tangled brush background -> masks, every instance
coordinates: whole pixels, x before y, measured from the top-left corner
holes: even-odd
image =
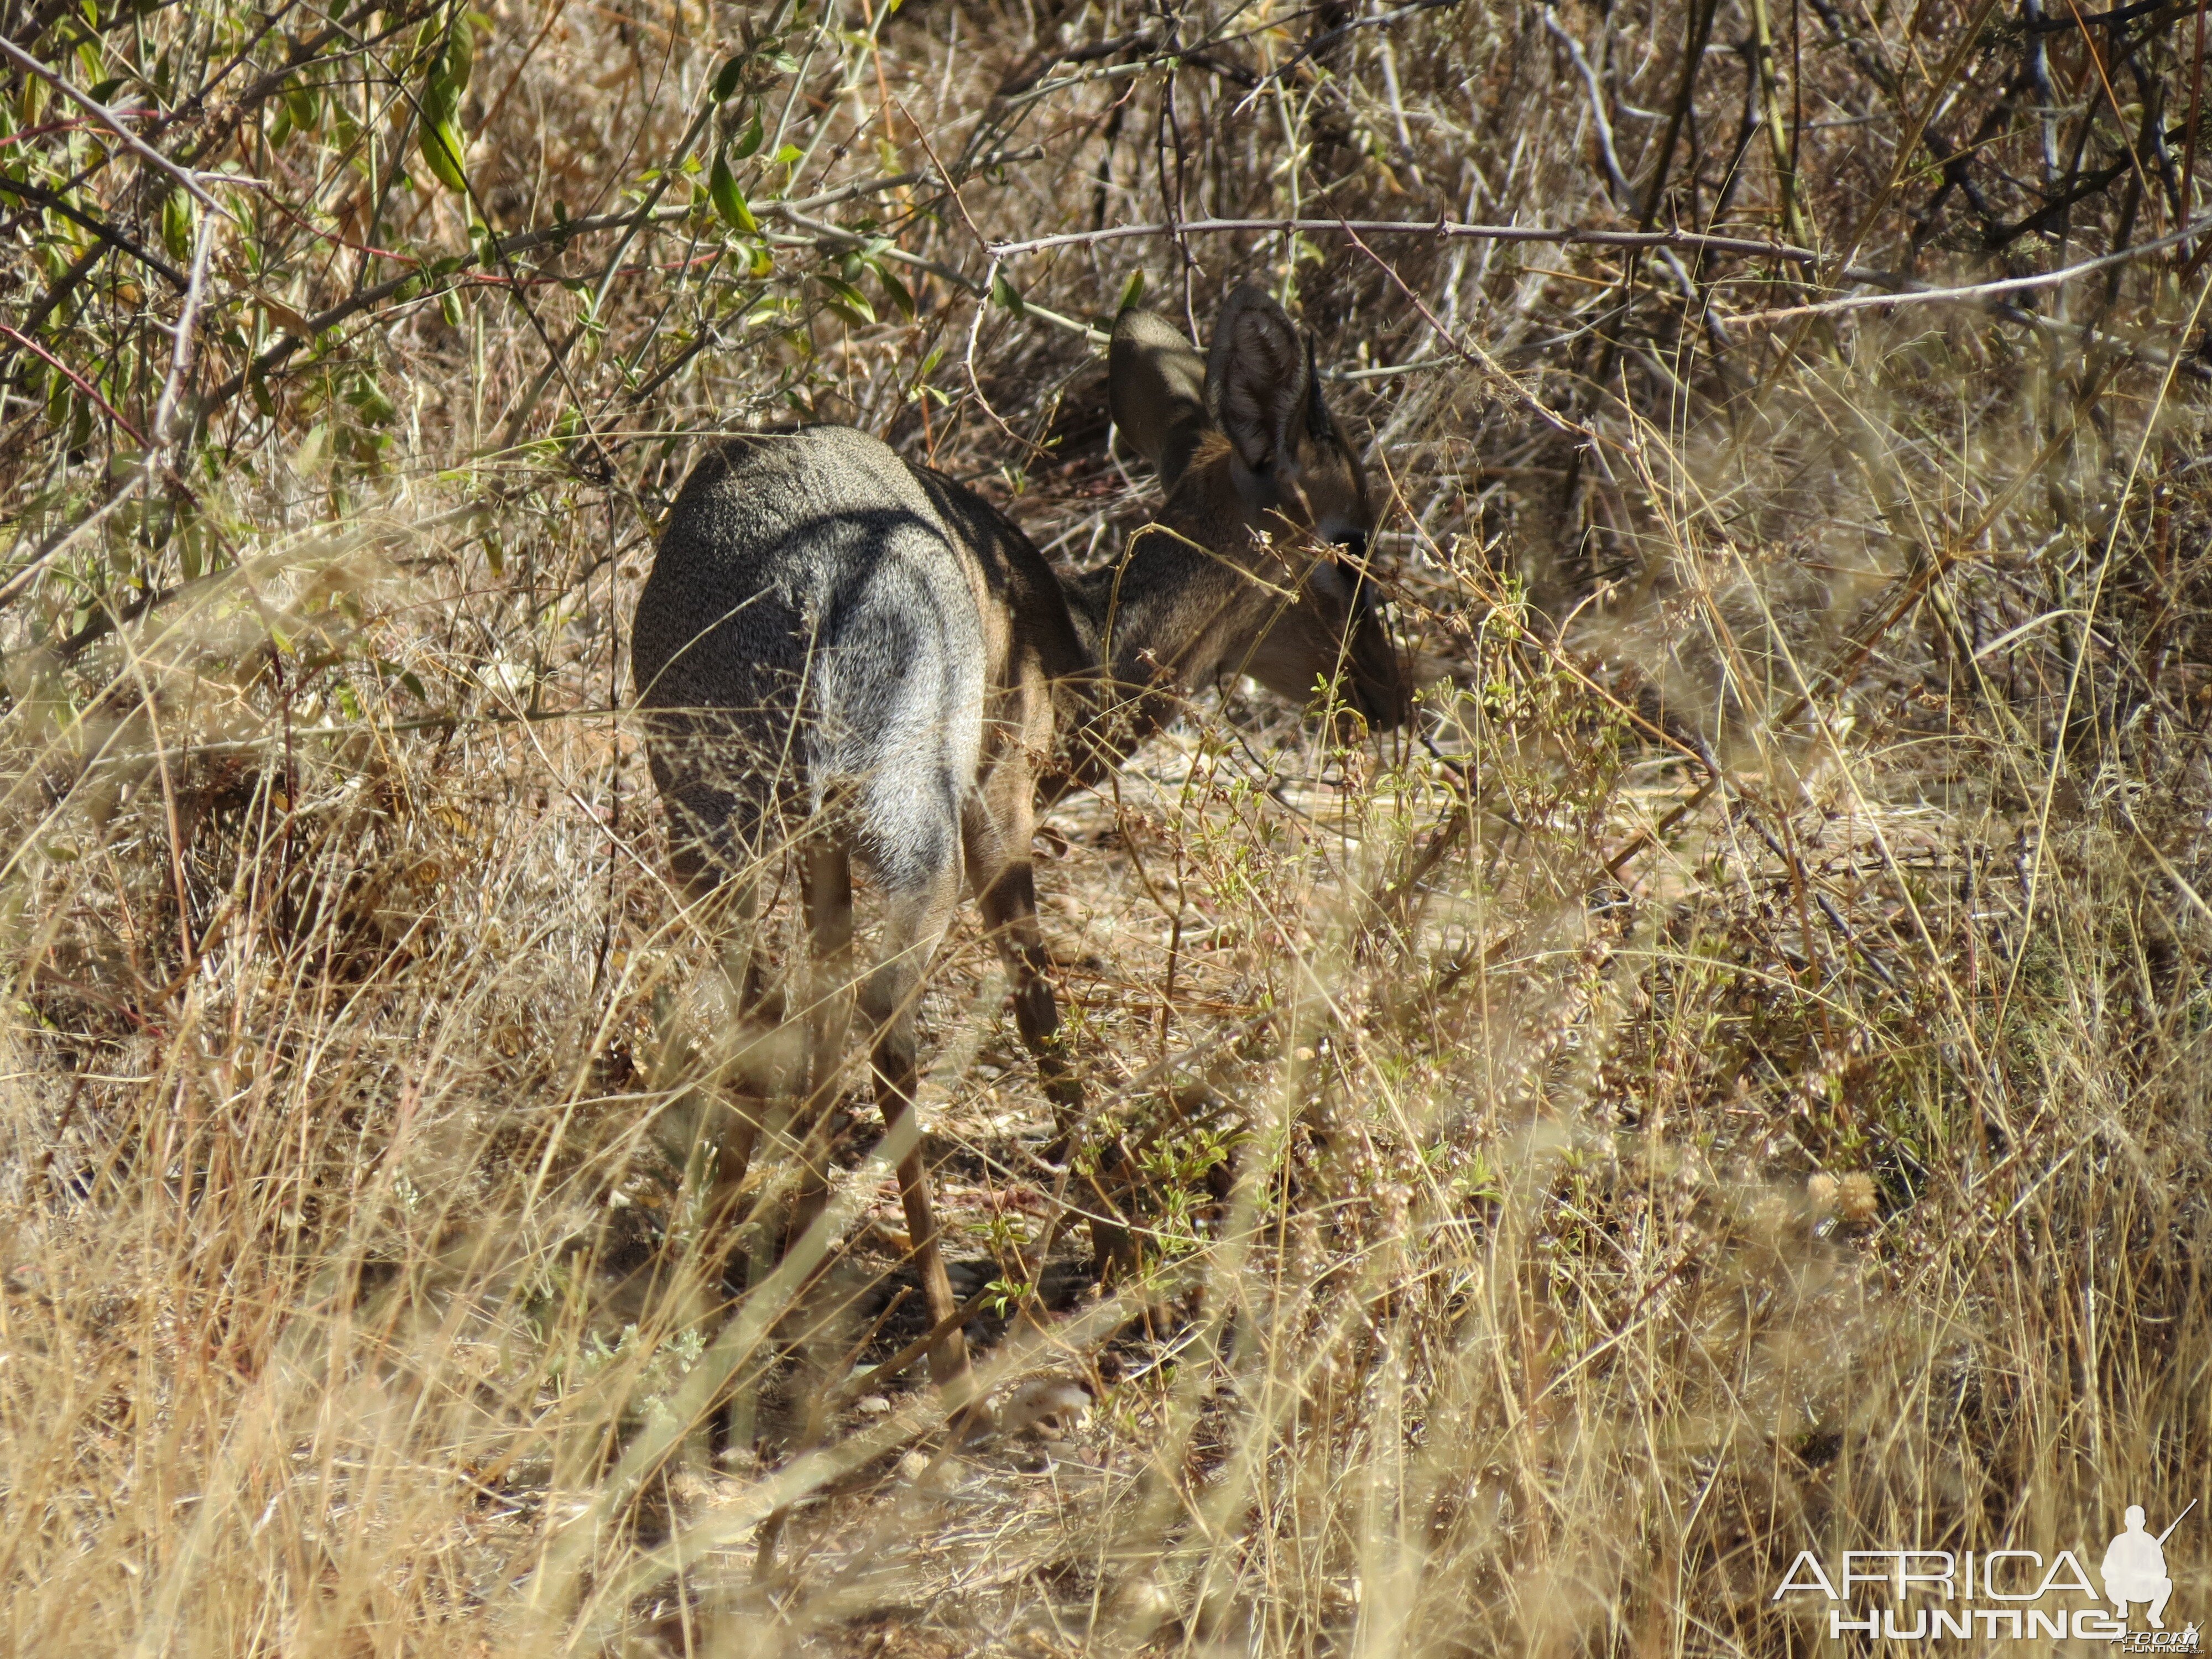
[[[316,7],[13,3],[0,106],[0,890],[7,1044],[0,1073],[0,1626],[21,1654],[1784,1654],[1826,1644],[1825,1605],[1771,1594],[1800,1549],[2097,1546],[2128,1504],[2212,1504],[2207,532],[2202,14],[2182,3],[1817,0],[1283,7],[647,1]],[[1348,744],[1234,685],[1210,690],[1109,788],[1053,816],[1039,857],[1060,994],[1147,1245],[1145,1279],[1102,1289],[1036,1157],[1048,1119],[988,949],[964,920],[924,1006],[927,1129],[1003,1431],[956,1446],[916,1369],[896,1204],[862,1109],[839,1149],[840,1308],[796,1334],[764,1252],[788,1164],[758,1170],[734,1267],[706,1202],[718,1115],[708,946],[678,915],[626,684],[626,621],[658,521],[704,433],[805,417],[852,421],[989,493],[1068,566],[1109,558],[1152,497],[1107,423],[1100,327],[1130,295],[1205,329],[1243,277],[1291,307],[1390,506],[1376,548],[1404,641],[1435,665],[1419,737]],[[2177,1612],[2212,1607],[2204,1533],[2172,1541]]]

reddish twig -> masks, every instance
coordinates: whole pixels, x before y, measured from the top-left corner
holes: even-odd
[[[33,338],[3,323],[0,323],[0,333],[31,352],[60,372],[109,416],[123,430],[143,447],[149,447],[147,439],[131,422],[119,413],[92,383]]]

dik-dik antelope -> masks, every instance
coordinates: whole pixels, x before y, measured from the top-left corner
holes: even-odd
[[[633,665],[654,776],[671,819],[676,873],[690,902],[734,881],[732,911],[750,917],[761,864],[787,842],[795,849],[813,969],[805,1017],[807,1111],[827,1114],[845,1044],[853,973],[853,857],[870,867],[885,899],[880,948],[858,992],[886,1131],[907,1147],[896,1168],[907,1224],[938,1341],[930,1361],[941,1386],[967,1365],[918,1133],[908,1127],[917,1073],[914,1005],[965,878],[1011,979],[1017,1021],[1066,1135],[1080,1117],[1081,1088],[1063,1049],[1029,855],[1037,805],[1120,763],[1192,688],[1241,672],[1301,706],[1326,681],[1376,728],[1407,719],[1409,686],[1362,560],[1375,518],[1358,456],[1324,403],[1310,348],[1273,301],[1249,286],[1229,297],[1206,358],[1158,315],[1125,313],[1110,343],[1110,404],[1119,429],[1158,471],[1166,496],[1156,519],[1104,567],[1063,580],[1012,521],[972,491],[855,429],[828,425],[729,440],[696,466],[674,507],[634,619]],[[827,1194],[825,1135],[811,1132],[790,1236],[818,1217]],[[758,963],[745,969],[740,1005],[759,1000]],[[744,1126],[733,1159],[740,1173],[755,1128]]]

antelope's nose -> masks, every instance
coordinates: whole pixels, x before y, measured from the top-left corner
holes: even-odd
[[[1391,678],[1388,680],[1355,673],[1352,677],[1352,701],[1370,727],[1376,730],[1391,730],[1404,724],[1410,716],[1410,701],[1398,681],[1398,665],[1393,660]]]

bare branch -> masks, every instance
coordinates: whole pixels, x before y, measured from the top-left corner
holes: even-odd
[[[1859,295],[1719,319],[1727,325],[1735,326],[1911,304],[1984,301],[2057,285],[2094,272],[2112,269],[2193,239],[2212,227],[2212,216],[2207,216],[2154,241],[2140,244],[2050,272],[1952,288],[1910,288],[1887,294]]]
[[[0,52],[27,73],[42,79],[117,135],[129,149],[155,168],[174,178],[185,190],[210,210],[227,217],[232,216],[204,187],[196,173],[178,165],[132,132],[123,117],[81,90],[5,36],[0,36]]]

